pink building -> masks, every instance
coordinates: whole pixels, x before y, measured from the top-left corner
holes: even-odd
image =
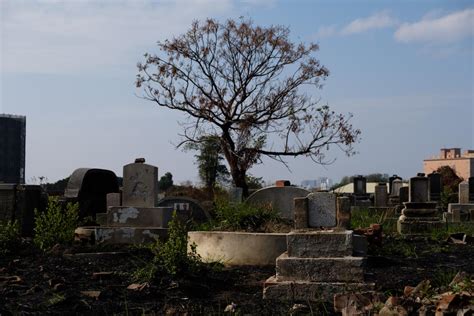
[[[467,150],[461,154],[461,148],[441,148],[439,157],[434,157],[423,161],[424,168],[424,173],[427,174],[437,170],[440,166],[448,166],[452,168],[456,173],[460,177],[466,180],[470,177],[474,177],[474,150]]]

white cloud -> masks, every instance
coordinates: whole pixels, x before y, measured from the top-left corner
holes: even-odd
[[[315,36],[317,38],[322,38],[331,37],[337,34],[338,32],[337,27],[334,25],[330,25],[332,26],[323,26],[319,28]]]
[[[143,53],[153,48],[156,41],[171,37],[188,29],[193,20],[226,15],[233,12],[234,4],[231,0],[157,1],[86,1],[82,0],[68,1],[47,0],[33,1],[9,0],[0,0],[2,5],[0,27],[1,51],[0,68],[2,72],[55,73],[74,73],[93,70],[108,71],[128,65],[133,68]]]
[[[405,23],[400,26],[395,33],[396,40],[406,43],[411,42],[420,42],[439,43],[454,42],[474,35],[474,9],[464,9],[466,10],[459,11],[436,18],[430,15],[426,16],[420,21],[413,23]]]
[[[346,35],[365,32],[370,30],[390,27],[395,25],[399,22],[391,16],[388,11],[382,11],[374,14],[368,17],[364,18],[358,18],[351,22],[341,30],[341,34]]]

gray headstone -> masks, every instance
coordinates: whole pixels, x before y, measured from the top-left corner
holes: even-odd
[[[459,184],[459,203],[462,204],[468,204],[469,202],[469,183],[464,181]]]
[[[409,187],[409,202],[416,202],[420,203],[429,201],[429,180],[427,177],[421,176],[418,176],[410,178]]]
[[[109,207],[117,206],[121,206],[121,194],[119,193],[108,193],[106,196],[107,209],[109,209]]]
[[[310,192],[304,189],[296,187],[289,186],[281,187],[271,186],[273,187],[267,187],[259,190],[250,195],[247,200],[248,203],[256,205],[261,204],[270,204],[274,210],[276,210],[282,218],[293,220],[294,218],[293,208],[294,198],[301,197],[306,197]]]
[[[395,179],[392,183],[392,188],[391,195],[394,196],[400,196],[400,188],[403,187],[403,184],[402,180],[398,179]]]
[[[395,196],[399,196],[394,194],[395,192],[394,188],[393,187],[393,182],[396,180],[402,180],[402,178],[395,174],[393,176],[389,177],[389,195]]]
[[[335,194],[326,192],[317,192],[308,194],[308,227],[332,227],[336,226],[336,198]]]
[[[377,207],[386,207],[387,205],[388,196],[387,187],[386,183],[380,183],[375,186],[374,199],[374,206]]]
[[[154,166],[142,163],[130,163],[132,164],[125,165],[123,169],[123,189],[122,202],[123,206],[144,207],[155,207],[157,201],[158,187],[158,168]]]
[[[201,204],[196,200],[186,197],[175,196],[173,197],[166,197],[158,202],[158,207],[172,207],[177,213],[178,217],[184,221],[193,220],[198,222],[202,222],[211,218],[207,211],[205,211]]]
[[[231,187],[229,190],[229,199],[231,203],[241,203],[242,201],[243,193],[243,189],[239,187]]]

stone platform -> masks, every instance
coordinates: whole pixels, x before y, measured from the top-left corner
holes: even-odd
[[[89,226],[87,227],[80,227],[75,230],[75,236],[76,240],[87,240],[92,243],[115,244],[131,244],[152,243],[159,239],[165,239],[167,236],[168,228],[148,227],[122,227],[100,226]]]
[[[165,228],[168,227],[168,223],[172,217],[173,207],[154,207],[150,208],[138,207],[117,206],[115,207],[110,207],[107,213],[107,224],[116,227],[161,227]]]

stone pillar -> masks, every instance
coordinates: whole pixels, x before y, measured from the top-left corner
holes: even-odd
[[[123,206],[145,207],[155,207],[158,196],[158,167],[139,162],[141,163],[134,163],[123,166],[123,185],[122,202]]]
[[[299,198],[294,198],[294,225],[295,229],[303,229],[308,228],[308,198],[304,197],[297,197]]]
[[[464,181],[459,184],[459,203],[462,204],[468,204],[469,202],[469,183]]]
[[[468,180],[469,188],[469,199],[470,203],[474,203],[474,177],[470,177]]]
[[[428,202],[429,200],[430,193],[429,186],[429,180],[427,177],[421,176],[415,176],[417,177],[410,178],[409,185],[409,202],[417,202],[421,203]]]
[[[355,195],[365,195],[366,193],[366,182],[367,182],[366,178],[361,175],[359,175],[353,178],[353,191]]]
[[[350,229],[351,221],[351,207],[350,198],[348,197],[338,197],[337,200],[337,227],[346,229]]]
[[[387,187],[386,183],[380,183],[375,186],[375,190],[374,195],[375,195],[374,200],[374,206],[377,207],[386,207],[387,205],[388,194],[387,193]]]
[[[428,175],[430,188],[430,200],[435,201],[439,201],[441,196],[442,188],[441,176],[438,172],[434,172]]]
[[[403,186],[403,184],[402,180],[398,179],[395,179],[392,183],[392,187],[390,192],[391,196],[395,196],[399,197],[400,195],[400,188],[404,187]]]

